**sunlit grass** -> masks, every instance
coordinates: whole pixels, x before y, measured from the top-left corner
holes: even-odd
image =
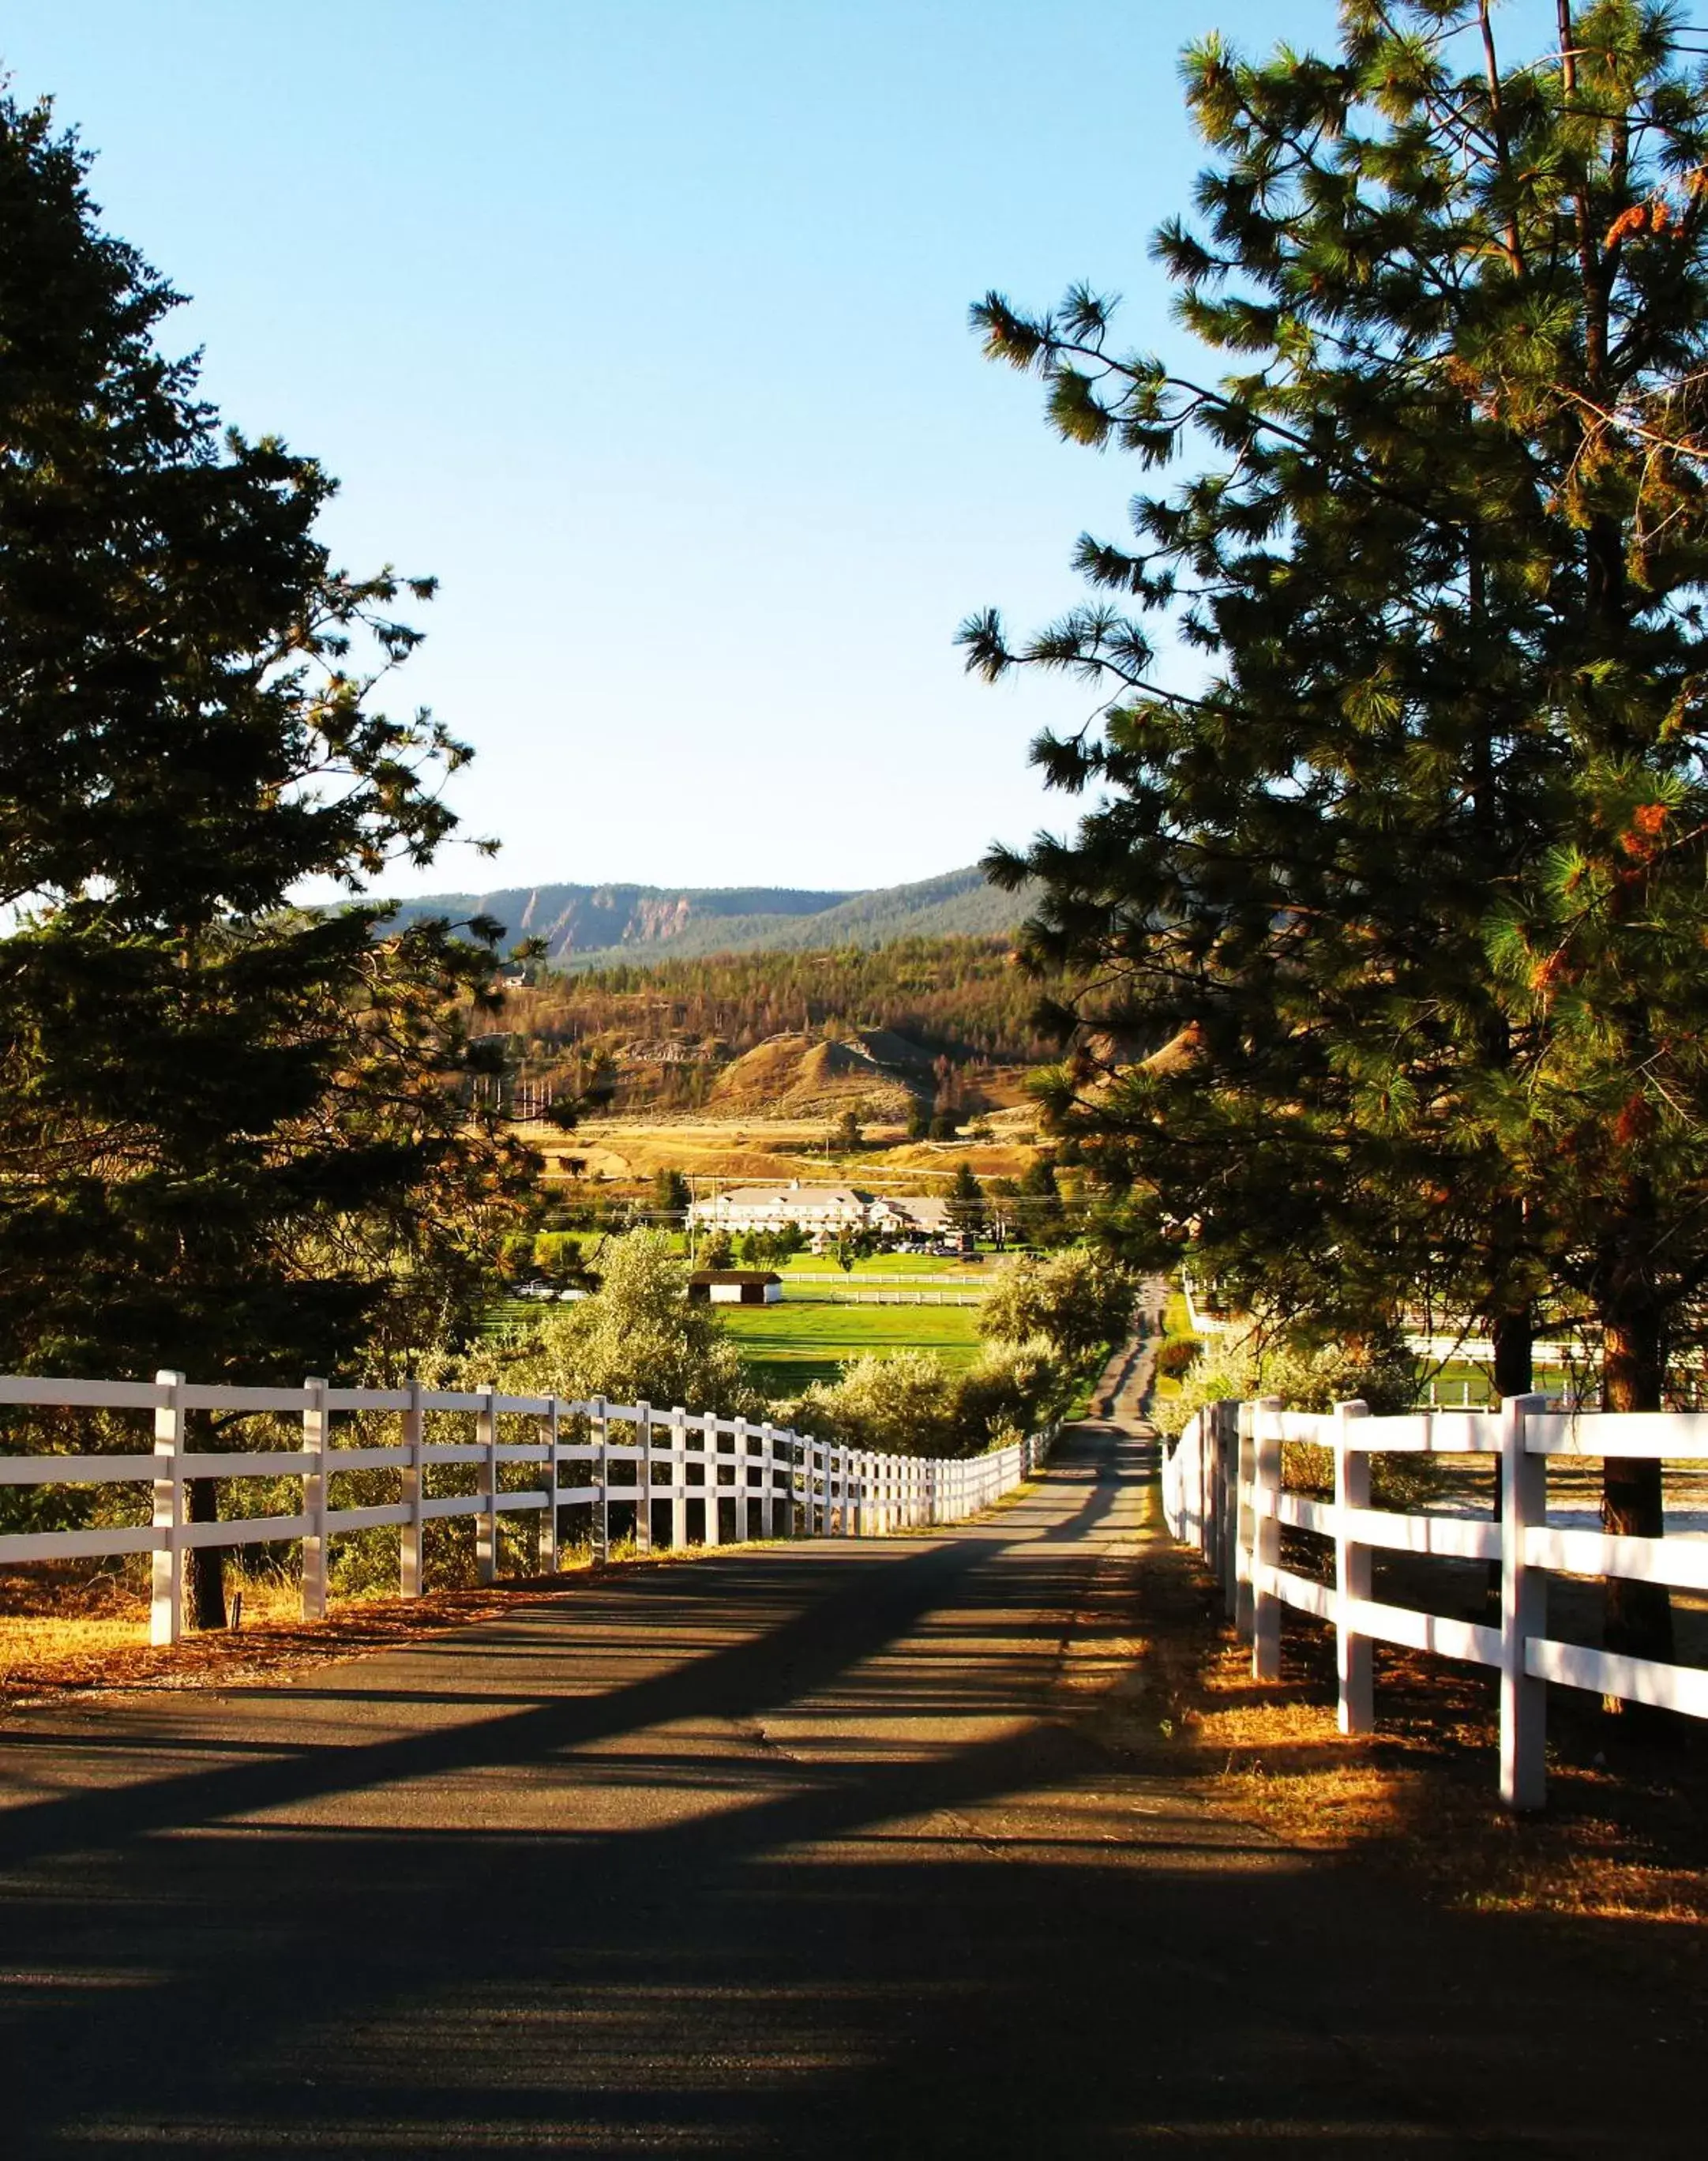
[[[874,1352],[918,1350],[932,1352],[953,1370],[972,1364],[979,1351],[978,1308],[970,1306],[851,1305],[784,1302],[772,1306],[720,1308],[720,1317],[736,1338],[754,1385],[773,1395],[795,1394],[812,1381],[836,1382],[845,1362]]]

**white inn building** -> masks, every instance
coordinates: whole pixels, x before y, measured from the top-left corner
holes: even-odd
[[[747,1232],[776,1232],[795,1225],[816,1242],[826,1242],[844,1233],[870,1229],[889,1237],[940,1237],[949,1226],[946,1204],[939,1199],[907,1196],[880,1199],[849,1185],[807,1185],[794,1179],[784,1184],[737,1186],[693,1203],[689,1219],[699,1231],[724,1230],[735,1236]]]

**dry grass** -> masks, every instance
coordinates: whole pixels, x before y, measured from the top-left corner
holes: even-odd
[[[826,1154],[824,1143],[830,1118],[781,1119],[755,1116],[741,1118],[684,1114],[677,1119],[638,1112],[619,1118],[589,1119],[568,1137],[545,1127],[520,1127],[521,1135],[548,1158],[547,1183],[555,1190],[578,1190],[584,1185],[636,1183],[667,1167],[697,1176],[771,1182],[793,1177],[838,1182],[896,1175],[929,1190],[966,1162],[979,1177],[1022,1175],[1036,1151],[1014,1131],[998,1126],[990,1142],[909,1143],[901,1123],[872,1122],[866,1129],[865,1145],[857,1155]],[[572,1156],[586,1165],[583,1179],[565,1179],[550,1167],[559,1156]]]
[[[1700,1924],[1708,1920],[1708,1734],[1692,1727],[1657,1739],[1638,1734],[1576,1691],[1550,1691],[1549,1804],[1541,1816],[1515,1820],[1499,1807],[1497,1793],[1497,1705],[1494,1675],[1389,1647],[1377,1647],[1377,1735],[1351,1741],[1337,1731],[1332,1632],[1304,1617],[1285,1617],[1281,1680],[1254,1681],[1249,1652],[1223,1620],[1219,1595],[1196,1560],[1164,1539],[1149,1550],[1140,1574],[1137,1631],[1145,1643],[1141,1686],[1124,1709],[1122,1740],[1205,1778],[1207,1794],[1290,1846],[1374,1856],[1422,1880],[1443,1903],[1464,1908],[1516,1910],[1586,1920],[1636,1920],[1677,1927],[1700,1955]]]
[[[297,1586],[277,1580],[244,1580],[241,1628],[184,1637],[178,1646],[155,1648],[148,1643],[148,1605],[140,1591],[109,1575],[87,1581],[44,1570],[0,1575],[0,1704],[14,1705],[63,1693],[245,1685],[291,1669],[350,1657],[502,1614],[517,1602],[563,1586],[563,1576],[507,1580],[501,1586],[436,1591],[416,1599],[387,1596],[336,1598],[324,1621],[303,1622]],[[584,1560],[571,1560],[566,1573],[587,1566]]]

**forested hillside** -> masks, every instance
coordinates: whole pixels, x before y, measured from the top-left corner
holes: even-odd
[[[859,1032],[900,1039],[892,1062],[900,1069],[914,1063],[927,1086],[933,1065],[1032,1065],[1054,1055],[1054,1046],[1031,1020],[1041,987],[1014,966],[1005,939],[913,937],[876,947],[670,958],[566,975],[547,970],[507,996],[504,1023],[517,1039],[524,1079],[552,1078],[567,1090],[600,1076],[617,1086],[619,1105],[696,1106],[708,1101],[723,1070],[762,1043],[783,1036],[819,1038]]]

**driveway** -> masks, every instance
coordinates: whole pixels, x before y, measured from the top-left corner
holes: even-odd
[[[1046,1480],[973,1526],[928,1538],[740,1549],[609,1574],[464,1632],[226,1694],[158,1692],[13,1715],[0,1727],[0,1988],[8,2155],[426,2154],[1197,2155],[1699,2154],[1700,2010],[1651,2001],[1622,1974],[1616,1935],[1593,1957],[1533,1919],[1434,1913],[1369,1864],[1290,1853],[1250,1831],[1183,1780],[1127,1763],[1099,1740],[1098,1691],[1123,1669],[1132,1578],[1154,1531],[1151,1451],[1132,1417],[1129,1385],[1109,1419],[1074,1429]]]

